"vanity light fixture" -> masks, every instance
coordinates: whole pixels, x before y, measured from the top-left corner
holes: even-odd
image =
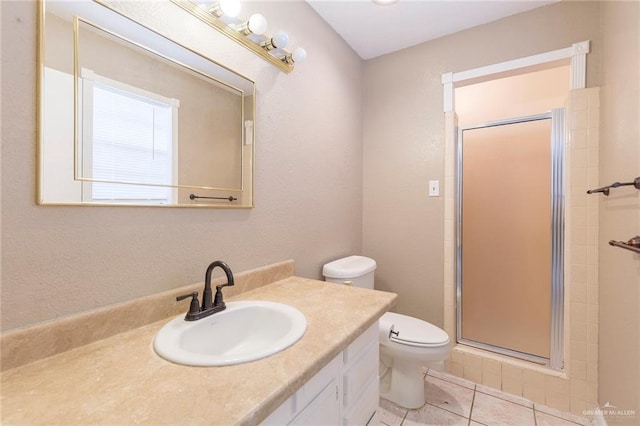
[[[398,0],[371,0],[374,4],[383,6],[390,5],[394,4],[398,2]]]
[[[239,0],[218,0],[214,1],[208,0],[171,0],[171,1],[207,24],[255,53],[287,73],[291,72],[296,64],[301,64],[307,59],[307,52],[302,48],[298,47],[292,52],[285,49],[289,41],[289,37],[287,33],[281,30],[271,36],[266,34],[267,26],[267,20],[262,14],[254,13],[246,22],[237,17],[240,10]]]

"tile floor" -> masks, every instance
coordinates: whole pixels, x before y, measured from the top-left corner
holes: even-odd
[[[433,370],[429,370],[425,376],[425,390],[426,404],[419,409],[409,410],[402,408],[387,400],[380,399],[380,425],[397,426],[435,425],[474,426],[488,425],[505,426],[562,426],[591,425],[589,420],[526,400],[455,376]]]

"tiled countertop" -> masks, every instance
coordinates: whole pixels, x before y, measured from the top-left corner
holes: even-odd
[[[286,350],[264,359],[240,365],[220,367],[188,367],[170,363],[156,355],[152,346],[153,337],[168,319],[112,336],[2,373],[1,390],[2,424],[169,424],[183,425],[212,424],[258,424],[393,305],[397,296],[392,293],[367,290],[292,276],[241,294],[228,300],[268,300],[288,304],[300,310],[307,317],[308,327],[302,339]]]

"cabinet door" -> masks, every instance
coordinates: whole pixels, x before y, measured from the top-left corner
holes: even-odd
[[[316,426],[336,425],[340,425],[340,412],[339,389],[335,378],[333,379],[293,420],[290,425],[311,426],[318,425]]]

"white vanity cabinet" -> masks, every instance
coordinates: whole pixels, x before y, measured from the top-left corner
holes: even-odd
[[[373,425],[378,423],[377,409],[379,402],[378,364],[379,360],[378,339],[378,323],[376,322],[337,356],[292,396],[273,412],[260,424],[265,425],[281,426],[286,424],[303,426],[310,425]]]
[[[368,329],[343,351],[343,403],[342,422],[343,426],[360,425],[372,425],[378,423],[377,409],[379,405],[379,369],[378,322]]]

